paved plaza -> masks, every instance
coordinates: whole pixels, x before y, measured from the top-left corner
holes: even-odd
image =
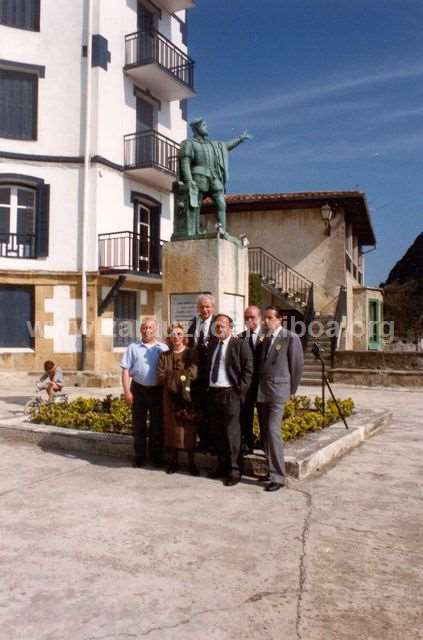
[[[1,426],[19,413],[32,388],[0,380],[0,638],[6,640],[122,640],[126,639],[177,640],[415,640],[423,638],[423,448],[422,393],[402,390],[337,388],[337,396],[353,396],[358,406],[391,408],[395,415],[391,425],[342,459],[325,473],[303,482],[289,481],[289,487],[275,494],[265,493],[255,481],[247,479],[234,488],[224,488],[220,482],[181,474],[169,476],[160,471],[133,469],[125,462],[67,454],[1,438]],[[95,395],[103,395],[110,390],[94,390]],[[317,388],[300,390],[315,395]]]

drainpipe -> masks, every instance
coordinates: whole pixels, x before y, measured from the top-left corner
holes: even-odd
[[[87,0],[87,45],[86,88],[85,113],[84,152],[83,185],[82,221],[81,260],[81,289],[82,293],[81,344],[80,371],[84,371],[86,367],[87,324],[87,225],[89,217],[90,191],[89,178],[91,142],[91,115],[92,93],[92,33],[93,11],[93,0]]]

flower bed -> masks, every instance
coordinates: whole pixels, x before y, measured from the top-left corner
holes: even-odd
[[[313,402],[306,396],[295,396],[293,399],[286,403],[282,428],[283,438],[285,442],[302,437],[311,432],[318,431],[336,422],[341,418],[338,410],[334,401],[330,400],[325,403],[325,411],[323,416],[322,407],[322,401],[320,397],[315,397]],[[347,417],[353,413],[354,407],[354,402],[350,397],[344,400],[336,399],[344,416]]]
[[[103,400],[94,398],[86,398],[80,397],[70,402],[45,404],[34,410],[30,420],[35,423],[82,430],[107,433],[132,433],[132,414],[131,409],[122,399],[108,395]]]
[[[105,433],[125,433],[130,434],[132,430],[132,414],[131,409],[122,399],[109,395],[103,400],[92,398],[78,398],[70,402],[55,404],[44,404],[33,412],[31,421],[35,423]],[[285,412],[281,427],[284,440],[287,441],[303,437],[307,433],[316,431],[335,423],[340,417],[334,401],[327,401],[324,416],[321,411],[322,406],[320,397],[316,397],[313,401],[306,396],[296,396],[285,404]],[[345,416],[349,416],[353,413],[354,405],[352,399],[337,400]],[[259,429],[258,420],[256,415],[254,429],[257,441],[259,437]]]

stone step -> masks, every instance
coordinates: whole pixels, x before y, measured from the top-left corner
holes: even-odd
[[[316,378],[303,377],[300,384],[303,386],[317,386],[315,387],[321,386],[321,380],[315,379]]]

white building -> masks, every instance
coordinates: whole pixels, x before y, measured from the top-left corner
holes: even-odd
[[[176,175],[177,146],[186,136],[186,100],[194,95],[194,64],[187,54],[187,15],[195,0],[0,0],[0,360],[2,369],[39,370],[47,357],[70,369],[106,370],[114,366],[128,338],[113,329],[117,321],[127,320],[130,328],[143,313],[161,313],[160,243],[171,235],[173,205],[171,187]]]

